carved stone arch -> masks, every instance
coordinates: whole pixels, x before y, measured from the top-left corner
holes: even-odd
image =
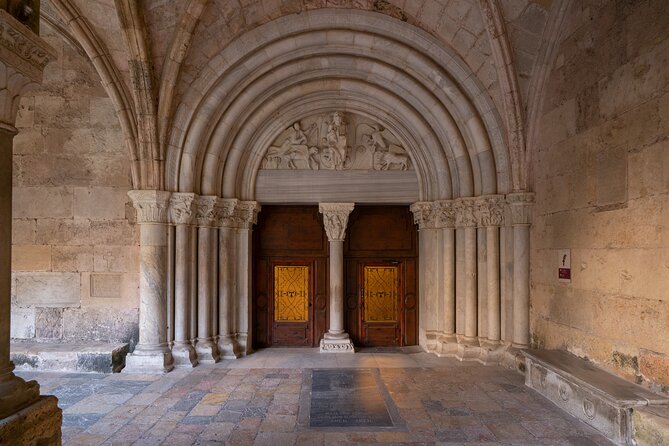
[[[327,36],[327,29],[335,31],[344,27],[349,31],[349,47],[355,48],[356,35],[360,46],[364,43],[372,50],[384,56],[388,65],[400,67],[393,75],[398,79],[415,79],[419,74],[421,83],[431,94],[421,103],[425,110],[439,107],[465,125],[458,127],[459,133],[468,135],[465,155],[452,160],[460,169],[471,169],[474,182],[480,186],[458,191],[458,196],[509,191],[511,186],[508,156],[502,122],[488,94],[459,56],[424,32],[412,26],[383,15],[367,12],[339,10],[314,10],[295,16],[286,16],[262,26],[241,36],[213,59],[178,107],[174,122],[178,123],[170,136],[167,161],[166,184],[169,189],[196,190],[203,185],[200,174],[213,168],[207,165],[212,162],[227,164],[229,147],[218,148],[216,153],[213,135],[217,126],[230,117],[216,107],[223,101],[245,99],[247,105],[253,102],[243,97],[246,90],[231,94],[251,74],[247,70],[255,58],[260,58],[260,66],[276,68],[276,58],[299,50],[301,34],[313,39],[316,34]],[[403,39],[412,42],[413,50],[394,56],[383,53],[384,45],[396,43]],[[284,49],[282,54],[270,53],[266,48],[277,39]],[[431,189],[439,192],[429,198],[448,197],[435,183]],[[495,178],[493,187],[480,187],[482,179]],[[424,148],[425,152],[444,151],[445,142],[435,147]],[[327,41],[312,42],[311,47],[328,48]],[[224,177],[231,172],[240,173],[237,169],[223,167]],[[428,73],[419,72],[435,64],[439,68]],[[247,132],[263,123],[249,122]],[[355,59],[351,56],[348,67],[356,68]],[[238,125],[230,139],[243,131]],[[451,175],[458,171],[449,164]],[[339,76],[345,81],[346,73],[340,72]],[[364,74],[364,63],[357,67]],[[454,176],[454,185],[461,179]],[[377,74],[367,71],[368,77]],[[444,104],[450,98],[453,104]]]

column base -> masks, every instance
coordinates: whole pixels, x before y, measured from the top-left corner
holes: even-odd
[[[205,339],[198,339],[195,346],[195,350],[197,355],[197,362],[205,364],[212,364],[218,362],[220,358],[217,346],[210,337]]]
[[[455,357],[458,349],[457,339],[455,334],[442,334],[439,338],[437,345],[436,351],[434,353],[439,357]]]
[[[14,364],[10,361],[9,366],[0,371],[0,418],[6,417],[31,404],[40,397],[39,390],[39,385],[36,380],[27,382],[13,373],[14,368]]]
[[[61,435],[62,411],[57,405],[58,399],[53,396],[41,396],[36,401],[17,412],[5,418],[0,418],[0,444],[27,445],[60,445],[62,441]]]
[[[183,342],[175,342],[172,348],[172,356],[174,360],[174,367],[194,367],[198,365],[198,361],[196,352],[192,345],[187,341]]]
[[[223,335],[218,337],[218,341],[217,343],[220,359],[238,359],[241,355],[239,352],[238,347],[232,335]]]
[[[172,354],[166,347],[155,349],[144,349],[140,346],[137,346],[134,352],[127,355],[125,359],[125,366],[121,371],[125,373],[142,373],[157,374],[166,373],[172,370],[174,366]]]
[[[254,351],[249,341],[248,334],[246,333],[237,333],[235,338],[236,342],[237,350],[240,356],[246,356],[250,354]]]
[[[320,353],[355,353],[355,348],[347,333],[342,333],[336,334],[326,333],[320,343]]]

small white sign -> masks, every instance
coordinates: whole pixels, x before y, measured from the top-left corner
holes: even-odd
[[[570,249],[563,249],[558,251],[558,279],[560,282],[564,282],[568,283],[571,282],[571,277],[570,254]]]

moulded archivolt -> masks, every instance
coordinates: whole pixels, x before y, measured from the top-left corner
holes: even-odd
[[[306,117],[296,122],[277,137],[267,150],[262,165],[262,169],[299,170],[413,170],[409,155],[397,137],[379,123],[357,114],[336,111],[329,113],[322,113]]]

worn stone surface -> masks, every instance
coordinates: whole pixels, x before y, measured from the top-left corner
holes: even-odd
[[[34,403],[13,415],[6,418],[0,419],[0,444],[15,445],[56,445],[61,443],[61,431],[62,411],[57,405],[57,399],[52,396],[43,396]]]
[[[43,391],[56,395],[63,410],[63,444],[68,445],[95,443],[107,446],[122,442],[142,444],[203,444],[207,443],[293,445],[416,443],[569,445],[610,446],[608,441],[591,428],[560,410],[535,392],[524,387],[522,376],[510,370],[462,362],[425,353],[359,353],[355,355],[321,355],[314,349],[267,349],[237,360],[226,360],[214,365],[200,365],[193,369],[179,369],[165,375],[77,374],[19,372],[23,377],[39,379]],[[377,373],[381,383],[405,424],[398,429],[357,427],[314,429],[300,422],[300,412],[305,405],[301,395],[310,393],[312,388],[305,376],[311,375],[313,367],[335,369],[345,372]]]
[[[613,2],[574,2],[567,13],[562,28],[564,35],[556,50],[556,59],[545,88],[543,119],[537,146],[531,148],[537,206],[531,231],[532,293],[532,336],[535,347],[566,350],[590,360],[632,381],[641,382],[661,390],[667,383],[665,355],[669,352],[669,302],[666,298],[669,285],[669,233],[667,226],[669,207],[669,151],[668,78],[669,19],[662,1],[623,3]],[[571,249],[571,283],[558,282],[557,252],[561,249]],[[509,13],[517,11],[506,1]]]

